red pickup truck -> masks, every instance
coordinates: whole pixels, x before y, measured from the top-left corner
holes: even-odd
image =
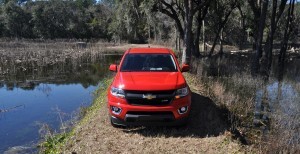
[[[108,107],[110,116],[111,124],[115,126],[141,125],[146,126],[160,125],[167,126],[181,125],[186,124],[191,107],[191,92],[181,72],[185,72],[189,70],[189,66],[187,65],[180,66],[173,51],[165,48],[132,48],[125,52],[121,60],[120,65],[112,64],[109,66],[110,71],[117,72],[112,83],[108,89]]]

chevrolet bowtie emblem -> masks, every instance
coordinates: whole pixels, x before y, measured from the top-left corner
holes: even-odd
[[[156,98],[156,95],[148,94],[147,95],[143,94],[143,98],[150,100]]]

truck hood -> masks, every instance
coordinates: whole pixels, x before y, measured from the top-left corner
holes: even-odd
[[[185,80],[180,72],[118,72],[114,80],[113,85],[114,87],[118,87],[127,90],[136,90],[147,91],[166,90],[172,90],[180,88],[186,86]]]

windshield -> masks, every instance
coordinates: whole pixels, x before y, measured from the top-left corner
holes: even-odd
[[[152,71],[169,72],[173,72],[177,71],[175,62],[171,54],[127,54],[125,57],[125,58],[121,67],[121,70],[122,72],[133,71],[139,72],[144,71]]]

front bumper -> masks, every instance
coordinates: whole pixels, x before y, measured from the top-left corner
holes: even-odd
[[[108,107],[112,123],[116,125],[121,125],[126,126],[130,125],[134,126],[138,126],[142,125],[147,126],[168,126],[181,125],[186,123],[190,111],[191,101],[191,93],[185,97],[173,100],[170,104],[166,105],[133,105],[127,103],[126,99],[124,99],[113,97],[108,97]],[[111,108],[113,106],[118,107],[122,109],[121,114],[116,114],[112,113]],[[178,109],[185,106],[189,108],[185,114],[179,114]]]
[[[188,117],[186,117],[179,119],[176,120],[173,116],[165,115],[148,115],[142,114],[144,115],[138,115],[126,114],[125,119],[123,120],[119,118],[112,116],[111,117],[111,121],[114,125],[125,126],[178,126],[183,125],[187,123]]]

